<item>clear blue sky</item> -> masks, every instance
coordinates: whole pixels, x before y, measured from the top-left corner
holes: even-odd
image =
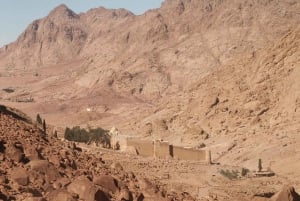
[[[54,8],[59,5],[63,3],[67,5],[71,9],[77,13],[84,12],[92,8],[103,6],[107,8],[125,8],[131,11],[136,14],[143,14],[146,10],[159,7],[164,0],[1,0],[0,3],[0,47],[8,43],[15,41],[21,32],[23,32],[25,29],[33,20],[41,18],[45,16]]]

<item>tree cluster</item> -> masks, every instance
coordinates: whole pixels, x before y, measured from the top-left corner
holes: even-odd
[[[110,136],[108,133],[108,131],[98,127],[99,128],[92,129],[94,128],[88,128],[87,130],[78,126],[71,128],[66,127],[65,132],[64,136],[65,138],[66,139],[70,141],[87,143],[94,142],[98,143],[96,144],[110,145]]]

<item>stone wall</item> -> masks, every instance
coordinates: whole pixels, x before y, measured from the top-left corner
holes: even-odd
[[[134,138],[128,138],[127,141],[127,147],[133,147],[135,148],[138,155],[149,157],[149,156],[152,157],[154,156],[154,143],[153,141],[141,140]]]
[[[170,158],[171,156],[170,150],[170,146],[168,142],[162,141],[155,141],[154,144],[154,157],[163,159]]]
[[[170,145],[172,146],[173,158],[181,160],[201,161],[206,161],[210,160],[208,157],[208,153],[206,153],[210,151],[206,150],[198,150],[191,148],[187,148],[176,146],[174,146]]]

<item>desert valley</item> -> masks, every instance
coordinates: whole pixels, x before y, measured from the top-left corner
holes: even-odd
[[[225,200],[246,201],[300,201],[300,181],[300,2],[296,0],[165,0],[160,8],[147,11],[140,16],[124,9],[95,8],[83,13],[76,13],[63,4],[53,9],[46,17],[33,21],[15,41],[0,48],[0,200],[25,200],[30,201],[53,200],[71,200],[100,201],[113,200],[186,200],[221,201]],[[110,143],[89,138],[85,143],[66,141],[66,128],[79,128],[85,129],[104,132]],[[45,120],[46,126],[36,118],[38,114]]]

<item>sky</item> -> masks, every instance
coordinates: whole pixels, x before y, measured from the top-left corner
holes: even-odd
[[[124,8],[138,15],[144,13],[146,10],[160,7],[163,0],[0,0],[0,47],[5,45],[16,40],[17,38],[26,28],[33,20],[41,18],[46,16],[52,9],[61,4],[66,4],[69,8],[77,13],[84,12],[92,8],[103,6],[107,8]]]

